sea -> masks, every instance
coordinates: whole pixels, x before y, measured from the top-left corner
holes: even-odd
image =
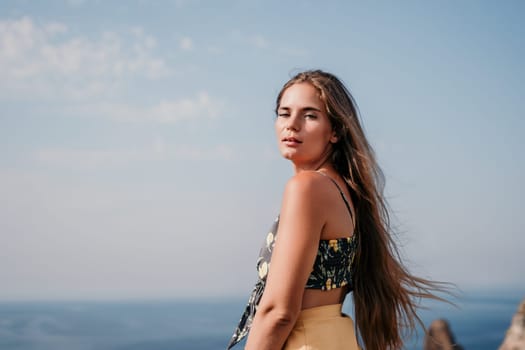
[[[0,349],[19,350],[194,350],[224,350],[245,305],[245,298],[201,299],[112,301],[0,301]],[[452,300],[456,306],[435,302],[426,303],[420,314],[426,326],[437,317],[447,320],[454,334],[457,343],[467,350],[496,350],[501,343],[520,302],[525,296],[525,290],[519,291],[491,292],[479,291],[463,293]],[[406,350],[423,349],[423,332],[419,331],[406,340]],[[352,315],[353,309],[351,302],[346,302],[343,308],[346,313]],[[241,342],[235,349],[244,348]]]

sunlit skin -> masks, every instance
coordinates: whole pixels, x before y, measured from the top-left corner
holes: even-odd
[[[293,84],[283,94],[277,113],[275,128],[279,149],[284,158],[291,160],[294,165],[296,173],[302,170],[316,170],[325,162],[331,150],[331,146],[337,139],[327,115],[326,109],[317,89],[308,83]]]
[[[279,150],[283,157],[291,161],[296,174],[286,183],[280,214],[279,228],[264,293],[258,307],[246,345],[247,350],[269,350],[281,349],[293,327],[301,310],[318,306],[341,303],[346,293],[341,287],[326,291],[304,288],[314,262],[320,239],[331,239],[352,236],[354,225],[346,207],[337,189],[330,179],[314,171],[319,170],[335,179],[348,197],[346,186],[329,161],[333,143],[337,142],[336,134],[333,130],[323,102],[320,98],[317,89],[308,83],[299,83],[291,86],[284,92],[278,108],[275,128]]]

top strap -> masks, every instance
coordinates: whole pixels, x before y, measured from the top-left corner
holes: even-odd
[[[354,225],[355,227],[354,217],[349,203],[344,193],[338,184],[335,179],[334,179],[330,176],[319,170],[316,170],[316,172],[321,174],[331,180],[335,185],[340,193],[343,200],[346,206],[351,218]]]

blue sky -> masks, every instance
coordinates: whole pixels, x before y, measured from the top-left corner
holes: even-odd
[[[376,3],[298,1],[94,1],[3,1],[0,5],[0,273],[0,299],[55,298],[149,298],[247,295],[255,278],[255,259],[261,242],[279,208],[283,186],[292,173],[290,165],[279,156],[273,134],[274,100],[282,84],[296,71],[318,67],[334,73],[344,81],[357,99],[365,129],[387,178],[386,194],[393,212],[393,222],[409,268],[425,277],[454,282],[461,288],[525,288],[522,269],[525,240],[522,222],[525,170],[524,156],[525,102],[525,26],[521,18],[525,8],[521,1],[492,2],[462,1]]]

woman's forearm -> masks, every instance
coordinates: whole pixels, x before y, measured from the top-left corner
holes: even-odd
[[[295,323],[297,316],[287,310],[267,309],[259,309],[255,317],[246,345],[245,350],[281,350]]]

